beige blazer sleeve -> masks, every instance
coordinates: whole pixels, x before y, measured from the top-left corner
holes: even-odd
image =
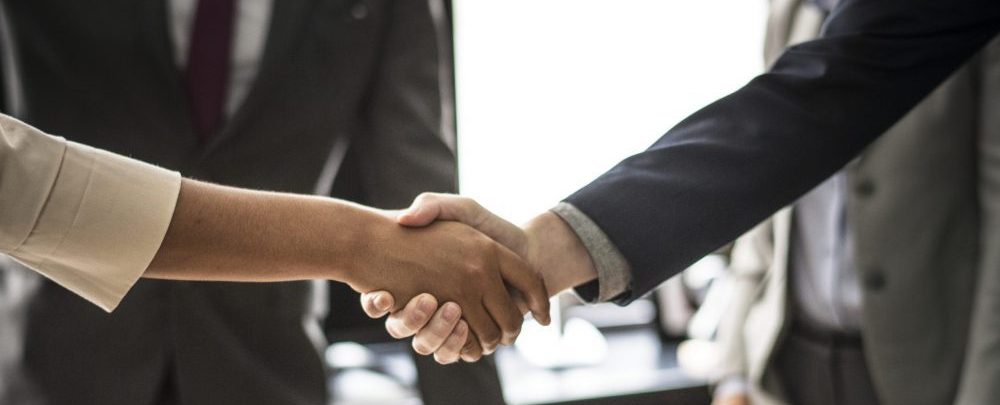
[[[180,174],[124,157],[51,136],[8,116],[0,115],[0,252],[8,255],[107,311],[113,310],[151,262],[161,243],[171,220],[180,187]]]

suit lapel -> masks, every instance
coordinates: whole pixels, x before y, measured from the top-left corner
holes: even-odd
[[[229,138],[234,136],[241,131],[249,117],[254,116],[256,111],[267,98],[272,89],[280,80],[283,73],[281,68],[291,56],[296,44],[300,39],[302,32],[307,26],[308,17],[317,0],[274,0],[269,30],[256,79],[245,99],[220,133],[210,139],[205,151],[206,155],[212,151]]]

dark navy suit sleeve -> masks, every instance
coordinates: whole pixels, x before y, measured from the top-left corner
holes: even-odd
[[[995,35],[1000,27],[1000,0],[845,0],[833,11],[820,39],[789,48],[768,72],[756,78],[740,90],[704,108],[677,125],[644,152],[628,158],[565,200],[587,214],[608,236],[625,257],[632,269],[632,285],[618,302],[627,303],[756,224],[838,170],[899,119]]]

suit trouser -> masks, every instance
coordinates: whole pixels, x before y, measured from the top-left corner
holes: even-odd
[[[782,344],[774,364],[788,400],[792,405],[877,405],[878,402],[865,361],[863,348],[859,337],[850,337],[820,332],[796,322]]]
[[[481,405],[504,405],[505,403],[496,365],[493,356],[485,357],[480,361],[475,363],[463,363],[462,366],[437,364],[431,356],[419,356],[415,360],[418,376],[418,385],[424,405],[433,405],[472,404]]]

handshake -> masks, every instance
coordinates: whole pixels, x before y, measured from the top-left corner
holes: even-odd
[[[149,278],[184,280],[265,282],[322,279],[346,283],[361,294],[364,309],[372,318],[390,314],[386,327],[395,338],[414,336],[414,349],[423,355],[433,354],[438,362],[475,361],[504,344],[512,344],[518,335],[526,313],[531,312],[541,324],[549,324],[549,296],[598,277],[589,252],[572,228],[559,215],[548,211],[534,218],[522,229],[490,213],[469,198],[442,194],[423,194],[408,209],[398,212],[378,210],[337,199],[237,189],[184,179],[171,223],[158,252],[142,276]]]
[[[549,211],[533,219],[522,229],[487,211],[474,201],[461,196],[426,193],[417,198],[411,207],[396,214],[394,218],[399,225],[398,244],[387,238],[380,267],[369,269],[359,281],[346,281],[353,288],[362,293],[361,303],[367,315],[376,318],[389,314],[386,324],[387,331],[397,340],[413,336],[412,349],[423,355],[433,355],[438,363],[447,364],[461,360],[472,362],[492,353],[501,345],[511,345],[518,335],[525,315],[529,312],[544,326],[550,322],[548,298],[556,293],[596,278],[596,272],[586,249],[572,229],[556,214]]]

